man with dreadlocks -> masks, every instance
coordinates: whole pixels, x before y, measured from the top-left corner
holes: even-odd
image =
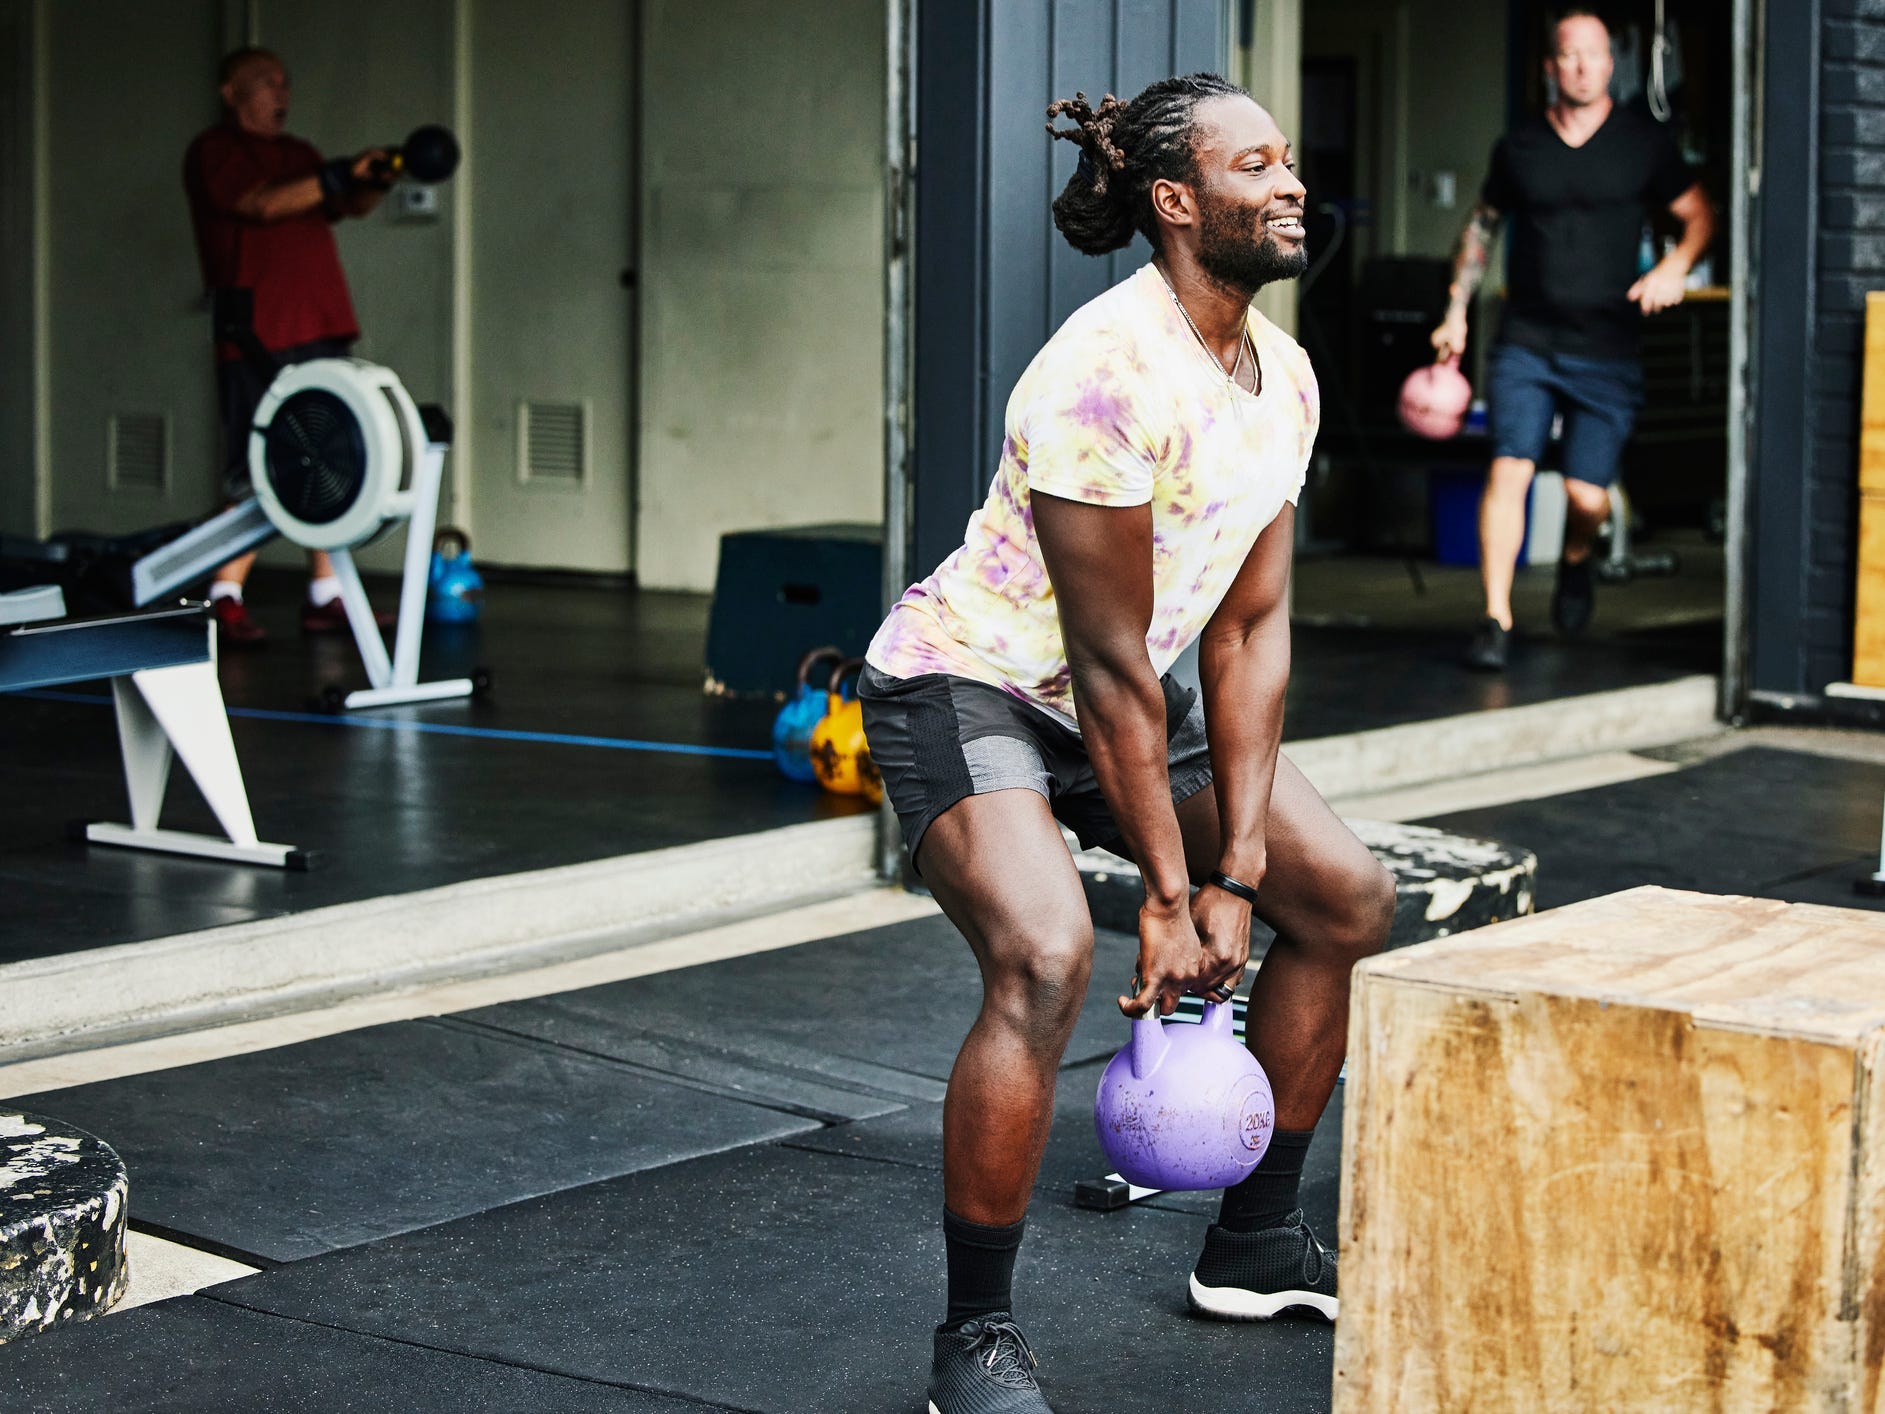
[[[1030,363],[1009,400],[999,471],[960,548],[895,606],[872,642],[859,690],[872,749],[917,867],[978,958],[985,996],[952,1072],[943,1113],[948,1312],[934,1339],[931,1414],[1045,1411],[1032,1353],[1012,1313],[1011,1274],[1051,1118],[1058,1065],[1088,985],[1093,927],[1057,822],[1137,862],[1144,879],[1137,980],[1118,1005],[1127,1016],[1169,1013],[1186,991],[1226,1000],[1245,974],[1253,910],[1277,935],[1250,990],[1247,1033],[1274,1086],[1277,1128],[1265,1158],[1224,1200],[1188,1284],[1193,1310],[1218,1319],[1264,1319],[1292,1307],[1335,1316],[1335,1258],[1309,1231],[1296,1201],[1304,1154],[1342,1065],[1351,966],[1383,945],[1393,911],[1393,881],[1278,749],[1290,651],[1286,600],[1295,508],[1319,417],[1316,382],[1300,347],[1250,307],[1258,287],[1303,271],[1302,187],[1283,133],[1245,91],[1211,74],[1157,81],[1129,102],[1058,101],[1047,111],[1078,126],[1051,132],[1080,146],[1079,167],[1053,206],[1057,227],[1076,249],[1099,256],[1145,235],[1153,260],[1073,315]],[[1203,703],[1164,674],[1194,640],[1199,644]]]

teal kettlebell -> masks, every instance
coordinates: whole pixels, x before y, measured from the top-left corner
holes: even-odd
[[[817,779],[810,755],[811,735],[827,713],[829,706],[828,691],[822,683],[815,686],[809,681],[812,668],[822,661],[843,659],[843,653],[833,645],[813,649],[800,660],[797,668],[795,689],[777,715],[772,730],[772,751],[778,769],[790,780],[812,785]]]
[[[435,536],[429,572],[425,616],[428,622],[446,624],[464,624],[476,622],[480,614],[484,589],[483,578],[470,560],[468,535],[454,527],[444,527]]]

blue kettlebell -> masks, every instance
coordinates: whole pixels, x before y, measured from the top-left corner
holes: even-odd
[[[469,557],[469,538],[463,531],[452,526],[437,531],[429,571],[425,617],[430,623],[463,624],[476,622],[480,616],[485,582]]]
[[[829,709],[829,693],[823,684],[815,686],[809,681],[812,668],[823,660],[842,660],[843,653],[833,645],[813,649],[800,660],[797,668],[795,689],[775,718],[772,731],[773,756],[781,773],[791,780],[812,785],[817,779],[810,755],[811,736]]]

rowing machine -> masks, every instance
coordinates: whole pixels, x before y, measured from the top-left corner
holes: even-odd
[[[257,408],[247,448],[253,495],[133,563],[130,572],[131,601],[140,606],[165,599],[277,535],[311,550],[327,551],[341,583],[343,604],[372,686],[341,695],[335,707],[355,708],[463,698],[488,681],[488,676],[419,682],[418,659],[443,463],[451,438],[451,420],[436,405],[417,406],[391,369],[355,358],[324,358],[291,365],[277,372]],[[403,522],[408,525],[394,650],[391,659],[360,580],[352,552],[380,539]],[[233,291],[218,299],[218,332],[236,342],[250,359],[275,367],[250,330],[245,291]]]

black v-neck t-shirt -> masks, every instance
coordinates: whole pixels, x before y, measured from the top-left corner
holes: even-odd
[[[1506,341],[1530,348],[1597,358],[1637,359],[1642,313],[1625,295],[1638,276],[1640,242],[1646,213],[1667,207],[1695,181],[1663,126],[1641,113],[1618,106],[1581,147],[1568,146],[1544,117],[1534,117],[1501,139],[1494,148],[1481,199],[1512,222],[1507,274],[1508,298],[1501,334]]]

